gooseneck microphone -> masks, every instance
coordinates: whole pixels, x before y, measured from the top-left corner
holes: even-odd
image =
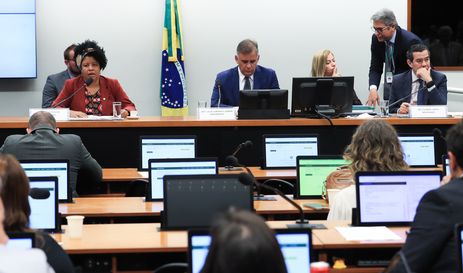
[[[218,99],[218,103],[217,106],[219,108],[221,104],[222,90],[222,86],[221,81],[217,79],[216,81],[216,85],[218,90],[218,95],[219,95]]]
[[[51,107],[51,108],[55,108],[59,106],[71,98],[78,92],[85,87],[91,85],[93,81],[93,79],[92,78],[88,78],[81,87],[77,88],[73,93],[56,104]]]
[[[50,193],[49,190],[40,188],[31,188],[29,194],[29,195],[31,198],[40,200],[47,199],[50,197]]]
[[[247,171],[247,173],[239,173],[238,180],[244,185],[254,185],[258,188],[262,188],[273,192],[281,197],[288,202],[293,206],[299,211],[299,218],[296,222],[296,224],[288,224],[287,227],[290,228],[302,228],[323,229],[327,228],[322,224],[310,224],[308,220],[305,217],[302,207],[298,204],[292,200],[279,190],[275,188],[258,182],[254,177],[248,167],[243,166]]]
[[[239,144],[231,155],[228,155],[225,159],[225,168],[228,170],[232,170],[234,166],[235,167],[241,167],[238,160],[236,156],[239,151],[244,148],[249,148],[253,146],[253,142],[249,140]]]
[[[419,89],[414,91],[407,95],[399,99],[391,104],[389,104],[389,108],[390,110],[391,106],[393,106],[398,105],[396,104],[400,103],[409,98],[413,95],[417,93],[423,89],[425,88],[423,87],[424,88],[419,88]]]

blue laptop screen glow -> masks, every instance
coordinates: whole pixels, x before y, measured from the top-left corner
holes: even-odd
[[[31,208],[30,223],[30,228],[35,229],[46,229],[51,230],[56,228],[56,206],[57,206],[55,198],[55,181],[30,181],[30,188],[37,188],[48,189],[51,195],[46,199],[34,199],[29,196],[29,203]]]
[[[58,178],[58,191],[59,189],[58,196],[59,200],[68,200],[68,162],[36,162],[32,163],[24,162],[20,162],[21,165],[25,172],[28,177],[50,177],[50,176]]]
[[[306,137],[303,136],[299,137],[265,137],[265,167],[275,168],[282,167],[296,167],[296,157],[300,155],[309,155],[314,156],[318,155],[318,141],[316,136],[310,137]]]
[[[141,151],[142,169],[147,171],[148,167],[148,163],[149,159],[177,158],[193,158],[196,156],[195,151],[195,139],[193,138],[151,138],[142,138],[141,143]]]

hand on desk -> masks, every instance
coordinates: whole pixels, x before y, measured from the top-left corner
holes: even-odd
[[[401,114],[408,114],[409,112],[410,103],[404,102],[403,102],[398,110],[398,112],[396,113]]]
[[[70,113],[70,117],[73,118],[86,118],[87,116],[87,114],[83,113],[83,112],[71,110]]]
[[[369,93],[369,95],[367,101],[367,105],[371,106],[378,105],[379,105],[379,98],[378,93],[376,89],[371,89]]]

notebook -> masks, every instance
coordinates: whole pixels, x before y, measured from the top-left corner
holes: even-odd
[[[264,143],[263,152],[264,150],[262,169],[281,168],[296,168],[296,157],[299,156],[308,155],[313,156],[318,155],[318,136],[316,135],[303,134],[295,135],[285,135],[282,134],[278,135],[263,135],[263,145]]]
[[[45,199],[34,199],[29,196],[29,202],[31,209],[31,214],[29,218],[30,222],[30,228],[34,229],[38,229],[45,230],[51,232],[58,232],[61,230],[60,223],[60,219],[58,211],[58,177],[29,177],[30,188],[35,188],[48,189],[50,193],[49,197]]]
[[[327,176],[338,168],[345,165],[349,164],[349,161],[345,160],[339,154],[334,156],[297,156],[297,169],[296,194],[296,198],[300,199],[309,198],[321,198],[323,189]]]
[[[59,188],[58,197],[60,202],[72,202],[72,193],[70,185],[70,173],[69,175],[70,169],[69,160],[53,160],[46,159],[42,160],[21,160],[20,163],[25,172],[28,177],[58,177],[58,190]]]
[[[399,138],[404,152],[405,160],[410,167],[436,167],[435,152],[435,143],[433,135],[400,135]]]
[[[183,175],[206,174],[218,174],[218,167],[217,158],[183,158],[181,159],[149,159],[149,176],[147,196],[146,200],[149,201],[162,200],[164,196],[163,176],[167,175]]]
[[[357,208],[356,212],[359,225],[368,225],[399,226],[408,225],[413,221],[419,202],[425,193],[439,187],[442,176],[441,171],[398,171],[394,172],[356,172],[356,196]]]
[[[286,265],[288,273],[310,273],[310,264],[312,252],[312,241],[310,229],[277,229],[275,231],[277,240],[280,246]],[[211,242],[211,237],[208,230],[188,230],[188,246],[189,268],[189,273],[199,273],[205,262],[208,253],[208,249]]]
[[[35,233],[33,232],[7,232],[9,239],[6,246],[9,248],[29,249],[35,247]]]
[[[140,136],[140,148],[139,167],[139,171],[148,171],[148,163],[149,159],[181,158],[196,158],[196,136],[190,135],[175,135],[177,136],[172,135],[170,136]]]

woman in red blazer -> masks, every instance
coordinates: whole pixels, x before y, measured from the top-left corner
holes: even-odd
[[[107,64],[107,59],[103,48],[99,47],[95,41],[88,40],[80,44],[75,49],[76,63],[81,71],[81,75],[72,79],[66,81],[62,91],[52,104],[52,107],[66,107],[71,109],[70,117],[85,117],[88,115],[108,116],[113,114],[113,102],[121,102],[121,116],[124,118],[128,116],[132,110],[136,110],[134,103],[128,97],[117,80],[105,77],[100,74]]]

